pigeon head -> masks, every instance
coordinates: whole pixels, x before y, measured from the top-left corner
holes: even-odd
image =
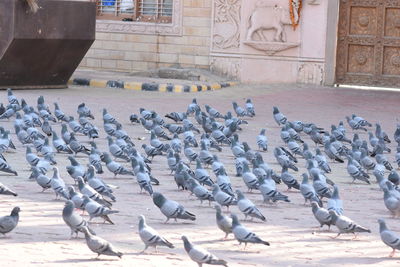
[[[278,108],[274,106],[273,109],[273,114],[278,114],[279,113],[279,109]]]
[[[59,169],[55,166],[53,166],[53,172],[54,170],[53,177],[53,178],[58,179],[59,177]]]
[[[315,213],[317,209],[318,210],[320,208],[319,204],[315,201],[312,201],[311,204],[313,213],[314,211]]]
[[[212,187],[212,191],[213,195],[219,192],[220,191],[220,187],[216,184],[213,184]]]
[[[163,205],[166,201],[167,200],[161,193],[157,192],[153,192],[153,201],[156,206],[160,208],[160,207],[164,206]]]
[[[250,171],[248,164],[245,162],[243,162],[243,173],[251,172]]]
[[[71,197],[75,195],[76,193],[76,192],[73,186],[68,186],[68,191],[71,196]]]
[[[337,213],[335,213],[337,212],[333,210],[329,210],[329,213],[332,217],[332,223],[333,221],[334,225],[339,217]]]
[[[84,185],[84,181],[82,177],[80,175],[78,178],[77,176],[78,185],[80,189],[84,187],[85,183]]]
[[[234,192],[236,192],[238,200],[244,199],[245,197],[243,193],[238,189]]]
[[[182,236],[181,239],[183,240],[185,251],[188,252],[192,249],[193,246],[192,245],[189,241],[187,237],[186,236]]]
[[[387,228],[386,223],[384,219],[379,219],[377,220],[379,224],[379,231],[382,232],[386,230],[387,230]]]
[[[72,213],[75,207],[75,206],[73,202],[74,201],[69,200],[65,202],[65,204],[62,214],[64,216],[70,216]]]
[[[11,216],[18,216],[20,211],[21,211],[20,208],[21,207],[16,206],[16,208],[15,206],[11,212]]]
[[[263,128],[262,130],[261,128],[260,135],[265,135],[266,129]]]
[[[303,173],[302,176],[303,177],[302,184],[308,184],[308,180],[309,178],[307,174],[308,173]]]
[[[144,226],[146,222],[145,219],[144,215],[140,215],[138,216],[139,222],[139,232],[142,228],[143,229]]]
[[[84,226],[79,229],[85,234],[85,238],[87,238],[91,236],[92,236],[92,235],[86,226]]]

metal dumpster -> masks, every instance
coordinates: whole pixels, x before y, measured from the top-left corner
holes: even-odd
[[[39,8],[35,14],[30,10],[25,0],[0,0],[0,88],[65,88],[69,79],[83,58],[95,39],[96,7],[94,2],[74,0],[37,0]]]

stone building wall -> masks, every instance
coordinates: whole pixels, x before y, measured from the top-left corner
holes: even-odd
[[[154,23],[110,21],[97,21],[96,41],[83,60],[80,66],[90,68],[106,70],[129,71],[137,71],[170,66],[180,66],[184,67],[209,68],[211,24],[212,0],[174,0],[174,6],[173,25],[158,25]]]

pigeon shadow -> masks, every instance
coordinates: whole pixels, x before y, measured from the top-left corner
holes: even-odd
[[[361,263],[359,262],[368,262],[368,264],[377,264],[382,262],[393,261],[398,261],[399,259],[400,258],[392,257],[394,258],[386,257],[378,257],[380,258],[372,257],[362,257],[358,256],[356,257],[346,257],[346,263],[349,264],[354,264],[356,265]],[[318,262],[322,263],[321,264],[325,262],[326,260],[326,263],[330,263],[334,262],[335,258],[330,258],[328,259],[324,259]],[[342,258],[339,259],[342,260]]]
[[[117,258],[104,259],[106,258],[90,258],[88,259],[67,259],[55,261],[52,262],[55,263],[76,263],[93,262],[108,262],[112,261],[112,262],[121,260]]]

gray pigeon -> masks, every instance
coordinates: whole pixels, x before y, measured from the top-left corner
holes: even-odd
[[[91,234],[87,227],[82,227],[82,231],[84,232],[87,245],[89,249],[96,253],[97,253],[99,257],[101,254],[111,256],[116,256],[120,258],[122,257],[123,253],[116,251],[112,244],[100,237]]]
[[[214,200],[212,193],[209,191],[203,186],[199,184],[199,182],[193,178],[189,178],[187,182],[188,186],[188,188],[201,202],[201,204],[204,200],[208,200],[209,201],[209,205],[211,205],[211,201],[215,201]]]
[[[9,216],[6,216],[0,217],[0,234],[1,232],[4,236],[7,233],[12,231],[17,225],[19,220],[19,216],[20,208],[18,207],[14,207]]]
[[[191,259],[198,264],[199,267],[202,267],[203,264],[216,265],[222,265],[228,267],[227,262],[223,260],[218,258],[214,255],[202,248],[191,243],[186,236],[182,236],[182,238],[184,245],[185,250]]]
[[[229,211],[229,205],[236,205],[237,203],[237,201],[235,197],[230,195],[225,192],[221,190],[218,184],[213,184],[212,189],[212,193],[214,198],[216,202],[222,206],[226,206]]]
[[[74,233],[75,233],[77,238],[79,232],[83,232],[82,227],[87,227],[91,234],[95,235],[95,232],[91,229],[90,228],[88,222],[79,215],[75,210],[75,206],[73,202],[73,201],[70,200],[66,201],[66,202],[62,212],[62,216],[65,223],[70,227],[71,231],[71,239]]]
[[[250,200],[244,196],[244,195],[240,190],[236,190],[237,197],[238,199],[237,204],[239,209],[245,216],[245,221],[249,215],[250,216],[252,220],[253,218],[257,218],[263,221],[266,221],[266,218],[264,216],[251,200]]]
[[[400,216],[400,200],[395,194],[391,193],[390,192],[388,188],[383,188],[384,194],[384,203],[387,209],[391,212],[394,217],[396,217]],[[397,192],[396,190],[395,192]]]
[[[250,231],[242,225],[240,223],[236,215],[232,213],[231,218],[232,216],[232,230],[235,237],[235,239],[239,241],[239,246],[241,243],[245,243],[245,245],[244,250],[247,246],[247,243],[252,243],[261,244],[269,246],[270,244],[269,242],[265,241],[264,241],[260,238],[254,233]]]
[[[0,182],[0,194],[5,195],[11,195],[16,196],[19,195],[15,192],[11,190],[11,189],[4,185]]]
[[[332,221],[335,226],[339,229],[339,232],[335,239],[343,233],[353,233],[356,239],[356,236],[357,238],[356,232],[366,232],[370,233],[372,232],[368,229],[357,224],[349,218],[345,216],[341,215],[338,215],[334,210],[330,210],[329,213],[332,217]]]
[[[207,171],[202,167],[200,159],[199,160],[197,157],[196,162],[195,178],[200,184],[204,185],[213,186],[211,185],[215,183],[214,182],[211,178]]]
[[[273,109],[273,115],[274,119],[278,125],[279,127],[281,124],[285,124],[287,122],[287,118],[284,114],[280,112],[278,108],[274,106]]]
[[[142,253],[150,246],[155,248],[157,252],[157,246],[165,246],[170,248],[174,248],[174,245],[164,238],[160,236],[158,232],[154,229],[146,224],[145,218],[143,215],[139,215],[139,235],[141,239],[145,245],[145,247]]]
[[[382,219],[378,219],[380,235],[381,239],[385,244],[393,249],[391,253],[390,252],[389,257],[394,257],[396,250],[400,250],[400,236],[387,228],[385,221]]]
[[[221,206],[217,204],[216,206],[215,204],[216,214],[216,220],[218,228],[224,232],[225,234],[224,240],[225,239],[226,239],[231,232],[232,234],[232,218],[222,214]]]
[[[90,221],[95,217],[100,217],[111,224],[114,224],[108,216],[108,215],[120,212],[116,210],[112,210],[108,208],[103,206],[97,202],[91,199],[87,196],[83,194],[83,204],[84,208],[88,213],[90,216],[89,222]]]
[[[320,228],[321,228],[325,225],[326,225],[330,228],[331,225],[335,223],[332,222],[332,216],[327,209],[320,207],[318,203],[314,201],[311,202],[312,207],[312,211],[316,219],[320,224]]]
[[[99,193],[104,196],[108,197],[109,198],[113,201],[116,201],[116,199],[114,195],[113,196],[113,191],[110,186],[105,183],[104,181],[99,178],[95,176],[94,172],[94,168],[95,169],[93,165],[89,165],[88,168],[86,175],[87,179],[89,185]]]
[[[12,168],[3,158],[0,158],[0,170],[1,172],[10,173],[15,175],[18,176],[18,173],[14,170]]]
[[[335,210],[338,215],[342,215],[344,211],[343,209],[343,205],[342,201],[339,196],[339,189],[337,185],[334,185],[334,189],[332,195],[332,197],[328,199],[327,204],[327,209],[330,210]]]
[[[265,151],[269,150],[268,149],[268,142],[267,138],[265,134],[266,129],[261,129],[260,133],[257,137],[256,142],[257,140],[257,144],[260,150]]]
[[[57,167],[53,167],[53,172],[54,170],[53,176],[50,182],[51,187],[55,193],[56,195],[56,199],[60,196],[61,196],[67,200],[69,200],[70,197],[68,191],[67,191],[65,183],[61,177],[60,177],[58,168]]]
[[[177,202],[166,198],[160,193],[158,192],[154,192],[152,196],[153,198],[153,202],[167,218],[168,219],[164,222],[167,223],[171,217],[175,219],[175,221],[178,219],[188,220],[192,220],[192,221],[196,220],[196,216],[193,214],[185,210],[185,208]]]
[[[78,187],[80,191],[83,195],[85,195],[94,200],[100,204],[109,208],[111,208],[112,204],[110,202],[103,198],[104,197],[100,194],[93,188],[88,184],[85,183],[82,177],[79,176],[77,179],[78,183]]]
[[[104,152],[103,154],[104,158],[103,160],[106,164],[107,169],[111,172],[114,173],[114,177],[115,177],[120,174],[121,175],[135,175],[134,172],[127,169],[125,167],[118,163],[112,160],[110,156],[107,152]]]
[[[317,202],[320,206],[322,206],[322,202],[315,191],[314,187],[310,184],[308,182],[309,178],[307,174],[305,173],[302,174],[303,178],[302,182],[300,185],[300,191],[303,196],[305,201],[304,204],[308,203],[307,202],[307,199],[310,203],[313,201]]]

